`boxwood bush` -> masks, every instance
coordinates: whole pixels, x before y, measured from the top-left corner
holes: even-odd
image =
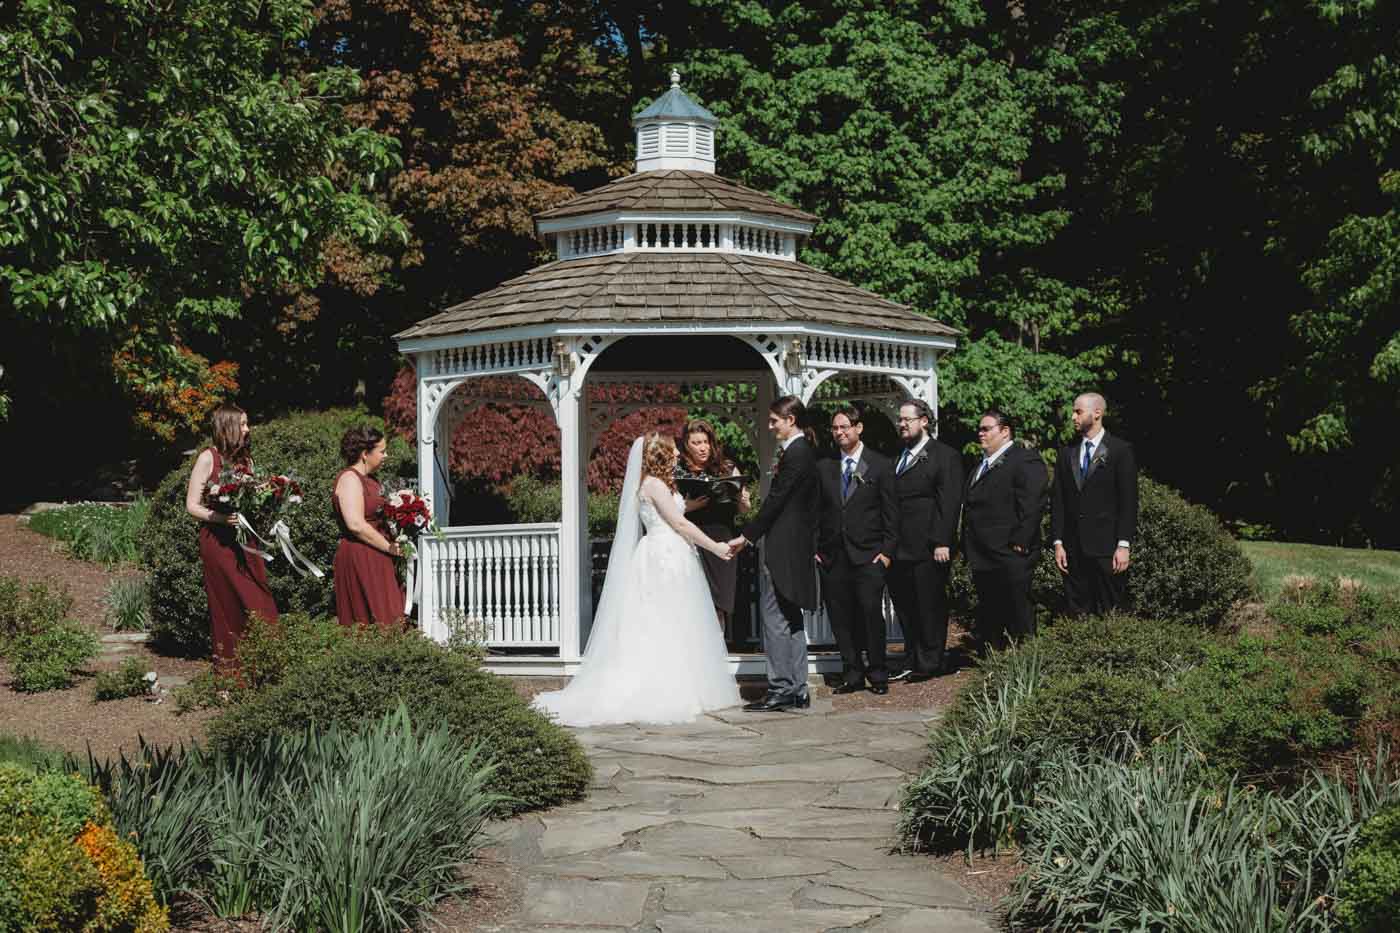
[[[1217,627],[1236,604],[1250,596],[1252,567],[1246,555],[1217,518],[1206,508],[1189,503],[1171,488],[1144,476],[1140,480],[1140,502],[1138,537],[1132,549],[1132,564],[1128,574],[1125,612],[1156,620]],[[1033,601],[1043,615],[1061,612],[1063,605],[1063,580],[1054,562],[1047,508],[1042,527],[1044,549],[1032,581]],[[954,566],[952,593],[956,604],[968,614],[976,607],[976,595],[965,560],[959,557]]]
[[[262,662],[254,665],[259,686],[232,691],[233,702],[209,724],[207,733],[214,748],[230,752],[253,749],[269,736],[299,731],[314,723],[353,723],[384,714],[402,700],[420,722],[443,724],[467,745],[478,743],[497,764],[489,789],[505,798],[502,810],[521,810],[548,807],[584,795],[591,772],[585,753],[569,732],[530,707],[506,679],[482,670],[470,656],[450,651],[413,631],[385,632],[377,629],[343,630],[326,623],[290,615],[276,629],[286,633],[288,649],[279,655],[266,635],[244,641]]]
[[[1341,885],[1337,912],[1340,929],[1354,933],[1385,933],[1392,930],[1400,915],[1400,800],[1376,812],[1361,829],[1356,846],[1347,860],[1347,870]]]
[[[329,574],[339,534],[331,509],[332,482],[343,466],[339,453],[339,440],[347,428],[367,423],[383,429],[383,421],[358,410],[344,409],[315,413],[300,413],[252,426],[253,455],[259,469],[290,474],[301,483],[306,500],[289,520],[297,547],[328,572],[325,580],[298,576],[280,557],[268,565],[269,584],[281,611],[334,612],[334,597]],[[197,540],[197,524],[186,514],[183,501],[193,456],[164,478],[151,500],[149,515],[142,532],[141,561],[150,570],[152,630],[158,640],[192,653],[210,653],[209,618]],[[389,438],[389,456],[379,473],[387,480],[398,475],[417,476],[412,451],[400,438]]]

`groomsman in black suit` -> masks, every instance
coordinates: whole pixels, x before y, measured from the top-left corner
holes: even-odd
[[[1085,393],[1075,399],[1072,418],[1080,443],[1059,450],[1052,493],[1051,530],[1057,565],[1063,575],[1069,611],[1073,614],[1105,614],[1118,608],[1123,600],[1132,543],[1136,533],[1138,513],[1138,479],[1133,447],[1129,442],[1108,434],[1102,424],[1107,404],[1099,393]]]
[[[807,683],[807,648],[803,609],[815,609],[818,603],[815,563],[818,486],[816,450],[802,426],[807,413],[800,399],[786,395],[771,403],[768,425],[780,445],[770,486],[757,515],[743,530],[741,536],[728,542],[732,554],[763,539],[759,578],[760,608],[769,689],[764,699],[745,705],[748,710],[776,710],[811,706]]]
[[[1041,550],[1040,527],[1048,473],[1038,453],[1014,442],[1012,422],[1005,413],[992,409],[982,414],[977,431],[984,457],[974,470],[964,498],[963,545],[978,597],[978,636],[983,646],[1004,646],[1007,635],[1019,639],[1035,634],[1035,617],[1030,595],[1032,575]]]
[[[843,661],[844,682],[832,691],[839,694],[861,690],[868,679],[872,693],[887,694],[886,634],[882,606],[886,575],[896,544],[898,512],[890,460],[862,444],[862,415],[853,407],[838,408],[831,421],[831,429],[840,457],[819,463],[820,521],[816,555],[822,578],[822,595]]]
[[[909,680],[923,680],[946,672],[945,649],[949,610],[947,589],[963,492],[964,472],[957,452],[929,435],[932,412],[923,400],[910,400],[900,407],[897,427],[904,447],[895,464],[895,486],[899,508],[898,543],[888,578],[889,591],[904,634]]]

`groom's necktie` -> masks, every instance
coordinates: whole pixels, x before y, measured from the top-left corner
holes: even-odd
[[[842,479],[842,493],[843,501],[849,497],[851,484],[856,464],[854,458],[848,457],[845,460],[845,467]]]
[[[1084,452],[1081,467],[1081,480],[1085,479],[1089,470],[1091,462],[1093,448],[1094,446],[1093,442],[1086,440],[1084,444]]]

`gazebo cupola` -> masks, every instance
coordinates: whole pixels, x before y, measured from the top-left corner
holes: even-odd
[[[673,169],[715,172],[714,152],[716,117],[706,109],[692,101],[680,88],[680,74],[674,70],[670,73],[671,85],[669,90],[632,119],[637,143],[636,172]]]
[[[800,243],[810,235],[818,218],[759,191],[745,187],[714,173],[715,116],[680,90],[678,72],[671,71],[672,88],[632,119],[637,131],[637,171],[535,216],[538,234],[552,240],[559,260],[569,260],[615,253],[670,252],[755,255],[795,261]]]

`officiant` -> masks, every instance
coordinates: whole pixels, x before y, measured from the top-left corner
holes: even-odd
[[[735,464],[726,458],[712,425],[708,421],[696,419],[686,423],[676,470],[676,480],[713,480],[741,475]],[[714,540],[726,541],[736,536],[735,516],[750,509],[749,491],[742,483],[717,485],[711,481],[709,494],[686,498],[686,517]],[[701,550],[700,555],[720,626],[726,633],[735,602],[738,561],[727,561]],[[699,483],[683,483],[682,488],[694,488]]]

